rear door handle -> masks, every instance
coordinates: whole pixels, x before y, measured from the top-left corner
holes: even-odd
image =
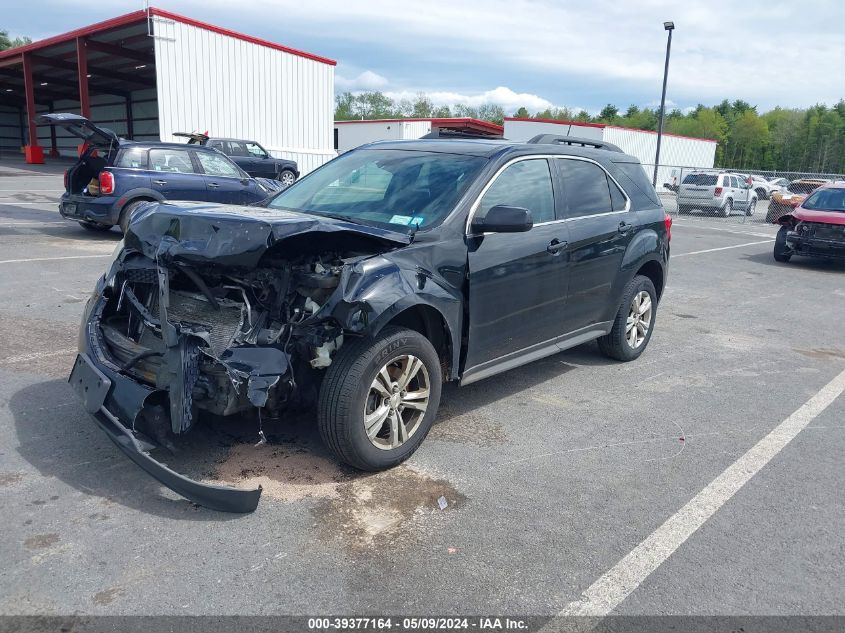
[[[568,246],[568,242],[564,241],[562,242],[556,238],[549,243],[546,250],[551,254],[556,255],[558,254]]]
[[[154,183],[159,185],[163,185],[167,184],[167,181],[165,180],[155,180]]]
[[[208,183],[208,186],[214,188],[218,188],[220,185],[217,183]]]
[[[632,230],[634,226],[633,224],[623,221],[619,223],[618,229],[619,233],[623,234],[627,233],[631,230]]]

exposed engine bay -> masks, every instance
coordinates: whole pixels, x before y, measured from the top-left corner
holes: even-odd
[[[315,397],[319,370],[329,366],[335,353],[344,343],[344,326],[358,331],[366,324],[366,310],[344,310],[345,324],[321,311],[338,288],[344,268],[373,254],[353,251],[328,251],[315,255],[279,256],[270,250],[255,269],[247,271],[156,262],[139,253],[127,252],[116,266],[112,282],[113,297],[103,312],[100,327],[107,350],[123,370],[144,384],[170,392],[167,415],[147,415],[140,423],[151,436],[160,439],[167,430],[180,435],[194,425],[199,410],[226,417],[257,407],[272,416],[289,406],[307,404]]]

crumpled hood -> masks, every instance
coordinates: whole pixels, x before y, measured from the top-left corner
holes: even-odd
[[[214,263],[220,266],[254,268],[264,253],[275,244],[294,235],[344,232],[367,236],[388,246],[408,245],[412,239],[406,234],[319,216],[259,207],[182,202],[147,204],[134,213],[124,239],[125,248],[137,251],[154,260],[164,253],[169,260],[200,264]]]
[[[839,225],[845,225],[845,213],[841,212],[831,211],[812,210],[799,207],[791,215],[796,219],[801,221]]]

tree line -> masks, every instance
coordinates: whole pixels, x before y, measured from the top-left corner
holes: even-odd
[[[764,113],[744,100],[725,101],[709,107],[702,104],[685,113],[678,109],[667,111],[663,131],[698,138],[717,140],[716,165],[727,168],[825,173],[845,173],[845,99],[830,107],[821,103],[806,109],[777,107]],[[654,131],[658,128],[659,108],[641,108],[633,104],[624,111],[609,103],[595,117],[584,110],[576,111],[566,108],[550,108],[532,113],[523,106],[508,114],[500,105],[488,104],[476,107],[459,104],[452,106],[436,106],[426,94],[420,93],[413,99],[395,100],[380,92],[344,93],[336,96],[335,120],[428,117],[471,117],[502,124],[505,116],[603,123]]]

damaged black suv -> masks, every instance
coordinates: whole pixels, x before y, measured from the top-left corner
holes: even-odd
[[[149,450],[191,430],[202,411],[224,416],[245,414],[243,423],[253,425],[264,416],[282,417],[290,407],[315,404],[320,435],[338,458],[364,471],[388,468],[410,457],[434,423],[444,381],[467,384],[596,338],[604,354],[627,362],[642,354],[654,330],[657,305],[666,282],[671,223],[638,161],[610,144],[571,137],[540,136],[525,144],[498,140],[450,139],[375,143],[340,156],[271,199],[264,208],[169,202],[148,205],[136,212],[106,274],[100,279],[85,311],[76,363],[69,379],[89,411],[123,451],[156,478],[195,502],[221,510],[247,511],[255,508],[261,490],[239,490],[192,481],[151,458]]]

